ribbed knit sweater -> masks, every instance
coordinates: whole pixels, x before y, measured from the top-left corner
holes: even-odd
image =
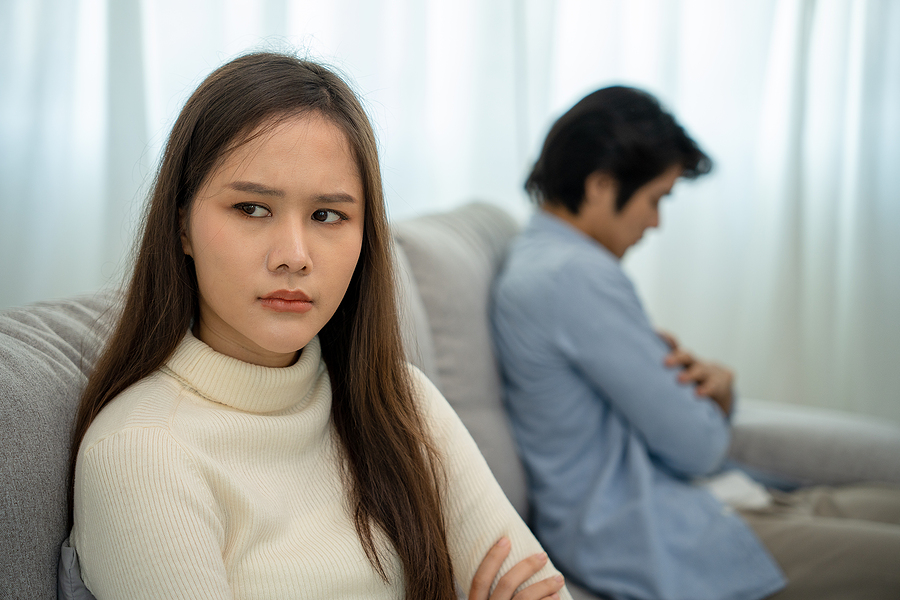
[[[355,529],[342,476],[337,438],[330,420],[331,386],[317,338],[308,343],[295,365],[284,368],[259,367],[218,353],[188,333],[174,354],[160,370],[126,390],[99,413],[80,446],[76,469],[74,527],[69,541],[79,555],[84,582],[98,599],[174,599],[403,598],[402,568],[387,539],[374,530],[390,583],[383,582],[365,555]],[[447,503],[448,543],[459,582],[465,590],[488,548],[503,535],[511,537],[513,550],[502,571],[541,548],[506,499],[464,426],[434,386],[414,369],[414,383],[448,476]],[[557,573],[549,563],[531,582]]]

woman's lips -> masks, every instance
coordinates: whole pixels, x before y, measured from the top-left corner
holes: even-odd
[[[313,307],[312,300],[308,295],[301,291],[280,290],[271,293],[259,299],[261,303],[264,307],[277,312],[286,312],[303,313],[309,311]]]

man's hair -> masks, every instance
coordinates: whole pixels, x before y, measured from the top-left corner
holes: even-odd
[[[534,202],[564,206],[573,214],[577,215],[584,200],[586,178],[594,172],[609,174],[618,184],[616,209],[621,210],[637,190],[673,166],[683,167],[682,177],[693,179],[709,172],[713,162],[651,94],[634,88],[615,86],[597,90],[581,100],[555,122],[547,136],[540,154],[524,186]]]

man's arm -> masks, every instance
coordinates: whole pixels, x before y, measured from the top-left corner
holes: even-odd
[[[730,415],[734,402],[733,389],[734,373],[728,368],[713,362],[699,360],[693,355],[682,348],[672,334],[662,331],[657,331],[659,337],[666,343],[670,350],[664,361],[665,366],[671,368],[677,367],[682,369],[677,378],[679,383],[694,385],[696,396],[707,398],[717,404],[726,415]]]
[[[727,405],[725,395],[720,394],[724,382],[719,371],[697,369],[690,376],[677,366],[668,367],[665,362],[671,350],[653,329],[630,282],[620,271],[600,270],[571,265],[554,293],[557,317],[564,326],[560,345],[571,364],[585,379],[642,437],[650,453],[673,471],[689,477],[709,474],[720,465],[726,454],[730,438],[730,430],[726,414],[719,404],[696,396],[691,376],[698,377]],[[687,380],[681,382],[678,375],[687,375]]]

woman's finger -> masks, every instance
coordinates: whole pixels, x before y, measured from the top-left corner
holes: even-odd
[[[476,571],[472,581],[468,598],[471,600],[488,600],[491,586],[494,580],[499,572],[503,562],[509,554],[511,547],[510,539],[503,537],[489,549],[489,550]]]
[[[564,578],[560,575],[545,579],[535,583],[522,590],[514,596],[514,600],[559,600],[557,592],[564,586]]]
[[[515,565],[505,574],[500,579],[491,597],[491,600],[510,600],[518,587],[539,571],[548,561],[546,553],[539,553],[531,556],[521,561]]]

